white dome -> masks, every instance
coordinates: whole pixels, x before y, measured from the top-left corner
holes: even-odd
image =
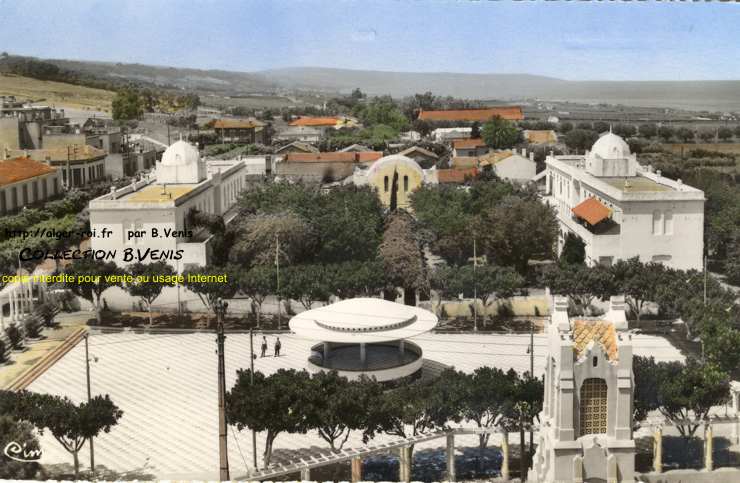
[[[608,132],[600,137],[592,146],[591,153],[597,155],[603,159],[623,159],[630,155],[631,153],[629,146],[621,137],[611,132]]]
[[[180,166],[200,162],[200,155],[198,151],[194,146],[187,142],[182,140],[178,140],[166,149],[163,154],[161,164],[165,166]]]
[[[368,177],[370,177],[380,170],[384,166],[388,164],[392,164],[405,165],[413,170],[417,171],[423,178],[423,171],[417,162],[410,158],[399,154],[396,154],[383,157],[374,162],[369,169],[367,173]]]

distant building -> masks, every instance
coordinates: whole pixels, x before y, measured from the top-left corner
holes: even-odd
[[[432,131],[431,135],[434,141],[438,143],[447,143],[459,139],[466,139],[471,137],[472,127],[456,127],[454,128],[439,128]]]
[[[475,109],[445,110],[421,110],[418,116],[419,120],[430,122],[456,122],[469,123],[476,122],[483,123],[497,116],[507,120],[516,121],[525,119],[520,106],[504,106],[498,107]]]
[[[289,153],[281,160],[276,162],[275,169],[277,176],[298,180],[311,181],[336,181],[352,176],[356,166],[363,164],[369,164],[381,158],[383,152],[368,151],[366,152],[331,152],[309,153]]]
[[[460,168],[440,169],[436,170],[434,174],[437,184],[463,184],[468,183],[472,180],[479,174],[479,170],[474,167],[472,168]]]
[[[275,137],[277,140],[290,141],[297,141],[309,143],[317,143],[320,141],[323,134],[323,130],[314,127],[306,126],[289,126],[289,127],[279,130]]]
[[[200,156],[197,149],[185,141],[177,141],[165,151],[154,175],[120,189],[113,189],[107,194],[93,200],[89,204],[91,228],[100,234],[105,227],[114,234],[108,237],[93,237],[91,245],[92,250],[116,250],[116,264],[125,267],[124,250],[128,248],[153,249],[172,255],[178,250],[183,250],[181,261],[167,258],[167,262],[180,272],[198,266],[204,266],[208,264],[211,238],[207,230],[188,226],[188,214],[192,210],[223,216],[228,223],[233,217],[233,209],[239,195],[246,186],[246,173],[245,164],[239,161],[219,161],[207,164]],[[140,236],[129,236],[130,232],[138,232]]]
[[[479,158],[481,169],[492,169],[499,178],[510,181],[522,184],[528,183],[536,174],[536,163],[534,160],[534,153],[530,152],[528,157],[526,150],[522,149],[521,155],[514,150],[494,151]]]
[[[275,150],[275,155],[285,155],[291,153],[318,153],[319,149],[312,145],[308,143],[299,141],[294,141]]]
[[[26,206],[44,201],[59,195],[62,191],[61,182],[59,176],[59,170],[53,167],[49,163],[37,161],[26,157],[19,157],[15,158],[0,160],[0,214],[5,214],[17,211]]]
[[[555,209],[560,226],[558,250],[562,249],[566,234],[573,233],[585,242],[586,259],[589,264],[610,265],[618,260],[638,257],[644,262],[659,261],[674,269],[702,269],[704,220],[704,193],[700,190],[662,176],[660,171],[639,165],[635,156],[622,138],[610,132],[601,136],[586,155],[552,156],[546,157],[546,174],[545,201]]]
[[[267,131],[264,123],[255,120],[243,119],[224,119],[215,120],[213,127],[217,138],[221,143],[248,144],[269,144],[270,140],[265,138]]]
[[[44,127],[51,125],[63,125],[68,124],[68,120],[65,116],[64,110],[58,110],[48,106],[36,106],[17,101],[14,96],[0,96],[0,149],[37,149],[42,147],[42,138]]]
[[[485,142],[480,138],[472,138],[468,139],[457,139],[452,142],[453,150],[453,157],[470,157],[468,156],[476,157],[488,153],[489,149]]]
[[[547,332],[547,346],[543,408],[539,416],[540,426],[537,447],[527,481],[537,483],[582,482],[602,482],[623,483],[635,481],[635,458],[636,448],[633,433],[633,404],[634,396],[633,351],[625,314],[624,297],[611,297],[609,311],[602,317],[569,319],[567,298],[556,297]]]
[[[86,145],[70,145],[65,147],[46,149],[18,150],[5,150],[5,157],[28,157],[37,161],[47,162],[52,166],[58,168],[61,173],[62,184],[67,188],[82,187],[105,178],[105,162],[107,155],[105,151]]]
[[[400,155],[408,157],[412,159],[416,162],[421,165],[433,165],[437,163],[439,159],[439,156],[433,152],[418,146],[413,146],[398,153]]]

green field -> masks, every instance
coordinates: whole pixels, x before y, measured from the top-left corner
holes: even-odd
[[[0,95],[12,95],[19,99],[61,107],[66,107],[84,110],[90,110],[111,112],[111,103],[115,93],[110,91],[51,81],[46,81],[20,76],[5,74],[0,74]]]

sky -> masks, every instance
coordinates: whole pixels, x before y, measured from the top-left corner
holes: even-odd
[[[0,0],[0,49],[13,54],[52,58],[107,61],[243,71],[305,66],[412,72],[527,73],[573,80],[740,80],[740,3],[592,2],[535,1],[349,0],[114,0]]]

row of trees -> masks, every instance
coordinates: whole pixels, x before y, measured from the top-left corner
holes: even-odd
[[[75,479],[79,477],[79,460],[78,455],[87,440],[96,437],[102,432],[108,433],[117,424],[123,413],[108,396],[96,396],[89,401],[77,404],[65,397],[27,392],[0,391],[0,427],[8,433],[0,433],[3,438],[8,434],[20,435],[21,440],[11,440],[20,444],[28,451],[39,449],[38,441],[30,430],[30,426],[41,432],[48,430],[61,445],[73,455]],[[39,469],[38,465],[26,462],[22,468],[12,464],[6,465],[6,458],[2,458],[0,478],[32,478]]]
[[[227,419],[239,429],[249,428],[266,433],[264,464],[269,465],[274,441],[280,433],[304,433],[315,429],[334,451],[341,449],[353,431],[361,432],[365,443],[380,433],[404,438],[447,427],[452,422],[469,421],[482,428],[500,427],[510,431],[537,416],[542,406],[543,388],[541,379],[532,378],[527,374],[521,376],[512,370],[506,372],[490,367],[481,367],[469,375],[449,368],[431,382],[402,383],[390,390],[373,380],[364,378],[355,381],[349,381],[333,372],[323,372],[311,375],[304,371],[281,369],[269,376],[256,372],[253,381],[249,371],[238,371],[236,383],[227,395]],[[488,445],[489,434],[481,434],[479,441],[481,451]]]

